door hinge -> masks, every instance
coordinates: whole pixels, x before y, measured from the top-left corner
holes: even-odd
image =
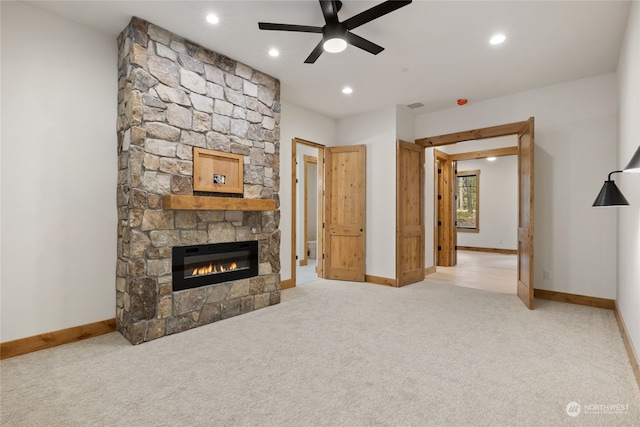
[[[295,259],[298,260],[298,256],[296,255]]]
[[[297,178],[296,181],[297,184],[299,182]]]
[[[437,225],[440,226],[442,225],[442,222],[440,221],[438,221]]]
[[[454,225],[457,226],[458,224],[457,219],[455,222],[454,220]]]
[[[458,194],[454,195],[454,200],[457,200],[458,196],[456,195]]]
[[[323,261],[325,259],[325,255],[323,252],[322,257]]]
[[[442,247],[440,246],[439,245],[437,250],[440,251],[442,250]]]
[[[440,174],[442,173],[442,169],[437,169],[437,173]]]
[[[442,195],[438,195],[438,200],[441,200],[442,199]]]
[[[322,226],[323,230],[325,228],[325,224],[323,221]]]

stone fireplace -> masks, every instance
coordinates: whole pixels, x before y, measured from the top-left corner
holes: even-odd
[[[279,159],[280,86],[279,81],[246,65],[200,46],[141,19],[133,18],[118,39],[119,50],[118,115],[118,183],[117,187],[118,235],[116,283],[116,327],[133,345],[280,303]],[[193,193],[194,147],[241,155],[244,160],[242,194]],[[193,278],[195,267],[185,274],[185,263],[180,264],[182,277],[190,286],[174,284],[176,269],[175,257],[182,256],[193,262],[207,259],[211,244],[236,245],[240,254],[250,245],[254,259],[249,277],[230,274],[216,284]],[[167,198],[185,196],[212,201],[216,199],[240,203],[206,204],[207,208],[187,207],[172,203]],[[246,202],[270,201],[272,208]]]

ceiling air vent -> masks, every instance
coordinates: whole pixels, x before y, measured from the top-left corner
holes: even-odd
[[[408,104],[407,107],[411,108],[409,109],[414,109],[426,106],[424,104],[420,102],[415,102],[417,103]]]

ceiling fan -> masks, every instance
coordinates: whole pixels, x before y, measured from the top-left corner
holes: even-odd
[[[270,23],[259,22],[258,25],[260,30],[270,30],[315,33],[321,33],[323,38],[306,59],[304,63],[315,63],[324,50],[334,53],[344,50],[350,44],[371,53],[376,55],[385,49],[378,45],[352,33],[351,30],[398,9],[411,3],[411,0],[388,0],[341,22],[338,19],[337,15],[342,6],[342,1],[336,0],[320,0],[320,4],[326,24],[322,27],[314,26]]]

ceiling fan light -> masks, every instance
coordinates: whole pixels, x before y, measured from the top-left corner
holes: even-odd
[[[325,41],[323,45],[324,50],[330,53],[336,53],[341,52],[345,50],[347,46],[347,42],[343,39],[338,37],[334,37]]]

